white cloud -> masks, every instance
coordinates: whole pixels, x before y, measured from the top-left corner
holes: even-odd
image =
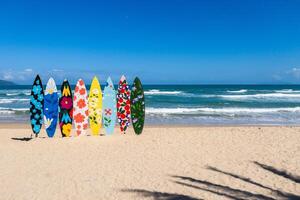
[[[43,82],[46,83],[49,78],[53,77],[56,83],[59,84],[65,79],[68,79],[70,83],[76,83],[79,78],[85,79],[86,83],[90,83],[93,77],[97,76],[100,81],[104,82],[109,75],[117,83],[122,74],[122,71],[119,72],[115,70],[101,68],[97,69],[84,68],[80,70],[74,70],[58,66],[54,67],[46,68],[41,67],[39,68],[32,68],[28,66],[21,69],[18,69],[10,67],[0,67],[0,79],[14,82],[18,84],[31,84],[37,74],[39,74]],[[126,73],[129,82],[131,75],[133,78],[132,72]]]
[[[32,72],[34,71],[30,68],[28,68],[23,71],[25,72]]]
[[[280,75],[276,74],[275,74],[271,77],[276,81],[281,81],[282,79],[282,77]]]
[[[292,68],[292,69],[287,71],[286,73],[293,76],[294,78],[299,79],[300,79],[300,68],[297,68],[296,67]]]
[[[1,79],[9,81],[18,82],[23,82],[31,78],[31,77],[34,72],[31,68],[29,68],[22,70],[15,70],[10,68],[10,69],[0,71],[0,79]]]
[[[60,69],[52,69],[51,72],[64,72],[64,70]]]
[[[8,73],[4,73],[6,74],[3,74],[1,79],[9,81],[13,80],[13,78],[12,74]]]
[[[59,83],[64,79],[65,79],[68,74],[63,69],[59,68],[51,68],[46,70],[41,68],[42,69],[35,69],[28,67],[29,68],[17,69],[11,68],[9,67],[5,69],[3,66],[3,71],[1,68],[0,71],[0,79],[10,81],[21,84],[30,84],[34,79],[37,74],[39,74],[43,79],[47,79],[47,81],[49,77],[53,77]]]

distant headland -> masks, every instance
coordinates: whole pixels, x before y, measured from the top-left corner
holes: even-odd
[[[5,86],[16,85],[16,84],[10,81],[2,80],[0,80],[0,86]]]

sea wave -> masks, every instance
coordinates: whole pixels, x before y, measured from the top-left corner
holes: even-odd
[[[203,108],[146,108],[146,113],[151,114],[229,114],[258,113],[269,113],[288,112],[300,112],[300,107],[295,107],[267,108],[232,108],[234,107],[228,108],[212,108],[207,107]]]
[[[6,93],[6,96],[15,96],[20,95],[20,93]]]
[[[0,107],[0,114],[13,114],[22,113],[26,114],[24,113],[29,112],[29,108],[12,108],[4,107]]]
[[[277,100],[274,98],[283,99],[300,99],[300,94],[296,94],[278,93],[264,93],[262,94],[258,94],[240,95],[215,95],[215,97],[220,97],[225,99],[236,100],[254,99],[264,99],[271,98],[273,100]]]
[[[6,96],[22,96],[20,95],[30,96],[30,92],[22,92],[20,93],[6,93]]]
[[[300,90],[287,89],[283,89],[281,90],[275,90],[275,92],[280,93],[300,93]]]
[[[31,92],[30,94],[30,90],[0,90],[0,95],[9,96],[30,96]]]
[[[152,90],[145,91],[144,93],[148,95],[176,95],[184,93],[181,91],[161,91],[156,89],[152,89]]]
[[[227,90],[228,93],[245,93],[249,90],[245,89],[240,89],[242,90]]]
[[[27,99],[23,98],[25,99],[11,98],[2,98],[4,99],[0,99],[0,104],[5,104],[17,102],[25,102],[30,100],[31,99]]]

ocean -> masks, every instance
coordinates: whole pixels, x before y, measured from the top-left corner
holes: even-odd
[[[300,125],[300,85],[144,85],[145,92],[146,110],[146,124],[155,125],[168,125],[172,124],[191,125],[293,125]],[[0,89],[0,122],[29,122],[29,102],[31,86],[10,86]]]

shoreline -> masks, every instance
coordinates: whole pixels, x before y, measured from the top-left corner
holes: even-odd
[[[293,125],[288,124],[284,125],[280,124],[201,124],[197,125],[191,124],[193,125],[187,124],[188,125],[182,124],[166,124],[164,125],[146,125],[145,124],[144,129],[149,128],[204,128],[223,127],[227,128],[230,127],[278,127],[288,127],[286,128],[300,127],[300,124],[291,124]],[[25,123],[21,122],[22,123],[10,122],[0,122],[0,129],[31,129],[31,125],[29,123]],[[119,127],[120,126],[116,125],[115,129],[118,129]],[[59,126],[57,126],[57,131],[59,128]],[[129,128],[132,129],[131,125]],[[103,127],[101,127],[102,131]],[[44,128],[43,126],[42,131]],[[74,128],[73,126],[72,131]]]

